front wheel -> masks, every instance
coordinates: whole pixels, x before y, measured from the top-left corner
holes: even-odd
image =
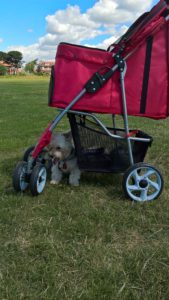
[[[132,200],[141,202],[150,201],[151,201],[159,197],[163,189],[163,178],[161,174],[157,169],[150,165],[145,163],[138,163],[128,169],[125,173],[123,177],[123,183],[122,183],[125,194],[128,197]]]
[[[28,180],[27,171],[27,163],[23,161],[22,161],[18,163],[13,173],[13,177],[12,178],[13,182],[13,186],[15,190],[19,192],[20,191],[25,191],[27,188],[29,184]]]
[[[45,166],[42,164],[37,164],[34,168],[31,175],[29,187],[30,187],[30,190],[33,196],[36,196],[43,192],[44,189],[46,184],[47,176],[47,172]]]
[[[31,146],[28,148],[27,149],[24,154],[23,157],[23,161],[28,162],[34,149],[35,149],[35,146]]]

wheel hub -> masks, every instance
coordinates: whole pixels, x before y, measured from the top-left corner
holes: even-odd
[[[148,181],[146,179],[142,179],[139,183],[140,188],[144,188],[142,189],[147,188],[148,184]]]

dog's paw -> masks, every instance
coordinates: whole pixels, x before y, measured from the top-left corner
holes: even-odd
[[[58,185],[60,183],[58,181],[52,180],[50,182],[51,185]]]

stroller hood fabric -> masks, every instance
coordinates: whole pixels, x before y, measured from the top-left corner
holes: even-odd
[[[59,44],[56,55],[56,60],[51,80],[49,105],[53,107],[64,108],[79,94],[93,74],[97,72],[102,72],[111,68],[115,65],[114,55],[120,51],[122,57],[126,62],[126,70],[125,83],[128,114],[134,116],[140,116],[158,119],[166,118],[169,114],[168,86],[169,58],[169,35],[168,14],[169,14],[167,1],[160,1],[150,12],[143,15],[133,24],[124,36],[122,36],[118,43],[109,47],[108,51],[64,43]],[[123,114],[121,96],[120,78],[119,71],[116,71],[104,86],[99,91],[94,94],[85,93],[81,99],[76,103],[72,109],[76,110],[100,113]]]

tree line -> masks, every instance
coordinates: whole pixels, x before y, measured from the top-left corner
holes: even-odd
[[[14,71],[21,67],[24,62],[22,53],[18,51],[10,51],[6,53],[7,52],[0,51],[0,75],[4,75],[7,74],[7,67],[3,64],[5,63],[12,67]],[[40,73],[40,69],[38,63],[37,64],[38,59],[35,59],[25,64],[24,69],[25,72],[30,73],[35,73],[35,69],[36,71],[36,73]],[[14,73],[15,75],[15,72]]]
[[[10,51],[6,53],[7,52],[0,51],[0,62],[6,63],[10,65],[14,68],[17,68],[21,67],[22,63],[23,56],[21,52],[17,51]],[[2,74],[2,75],[6,73],[6,69],[5,66],[1,65],[0,66],[0,74]]]
[[[17,68],[21,67],[22,63],[22,61],[23,57],[21,52],[17,51],[10,51],[6,53],[7,52],[4,52],[0,51],[0,61],[2,61],[11,65]]]

